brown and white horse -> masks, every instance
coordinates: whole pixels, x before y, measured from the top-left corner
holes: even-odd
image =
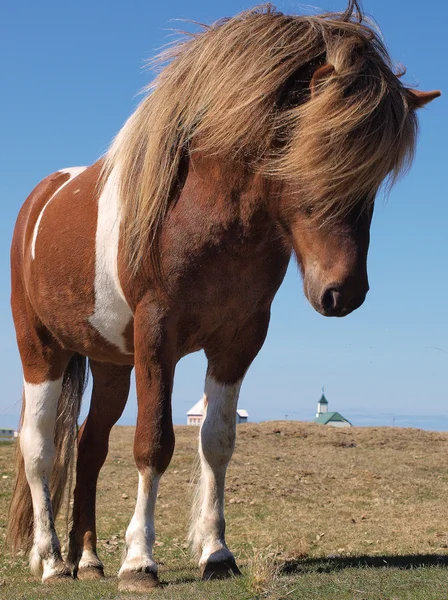
[[[140,480],[135,511],[126,534],[127,554],[119,573],[120,589],[144,591],[157,584],[157,566],[153,559],[155,501],[161,476],[168,466],[174,449],[171,397],[176,362],[185,355],[203,348],[209,361],[204,392],[206,411],[199,438],[201,470],[198,499],[190,535],[205,580],[239,572],[225,541],[224,486],[226,471],[234,447],[236,406],[243,377],[262,346],[268,328],[271,304],[284,276],[293,251],[303,274],[305,294],[316,310],[327,316],[345,316],[362,304],[368,289],[366,262],[374,197],[383,180],[397,176],[412,156],[417,125],[414,111],[440,94],[407,89],[398,78],[378,34],[364,23],[358,4],[351,0],[346,12],[313,16],[285,16],[269,5],[218,22],[176,46],[147,96],[120,132],[104,159],[89,167],[63,169],[43,180],[30,195],[19,214],[12,244],[12,307],[24,376],[23,409],[17,479],[10,511],[9,538],[13,548],[30,547],[32,571],[48,581],[73,574],[85,579],[103,576],[103,566],[96,552],[95,499],[98,474],[107,455],[109,434],[127,402],[131,370],[135,367],[138,407],[134,454]],[[90,413],[79,431],[73,518],[68,561],[64,563],[54,524],[71,461],[88,357],[93,379]]]

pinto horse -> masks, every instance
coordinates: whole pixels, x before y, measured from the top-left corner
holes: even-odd
[[[103,567],[96,550],[95,500],[97,480],[108,451],[108,438],[127,401],[131,371],[135,366],[138,406],[134,453],[139,479],[135,511],[126,533],[126,556],[118,575],[122,590],[146,591],[158,584],[157,566],[153,559],[154,515],[158,484],[174,452],[171,398],[175,365],[181,357],[203,348],[208,360],[204,397],[206,409],[198,443],[201,468],[198,499],[190,534],[204,580],[240,572],[225,540],[224,483],[235,440],[236,405],[243,377],[265,341],[272,303],[293,252],[303,275],[305,294],[314,308],[324,316],[345,316],[362,304],[368,290],[366,263],[374,196],[385,179],[393,180],[411,161],[417,128],[416,109],[438,96],[440,92],[420,92],[404,87],[377,32],[365,23],[358,2],[351,0],[346,12],[306,16],[286,16],[268,4],[215,23],[172,48],[153,86],[119,133],[104,158],[89,167],[64,168],[40,182],[20,210],[12,245],[12,307],[24,376],[24,391],[17,479],[11,505],[8,536],[13,549],[30,548],[32,571],[48,581],[73,575],[81,579],[102,577]],[[73,518],[67,562],[63,560],[54,522],[71,464],[88,359],[94,380],[89,414],[79,431]]]

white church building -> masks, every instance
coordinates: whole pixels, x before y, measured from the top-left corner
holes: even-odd
[[[204,400],[202,397],[187,413],[187,425],[201,425],[203,417],[204,409]],[[241,409],[237,408],[236,422],[237,424],[244,423],[248,422],[248,413],[245,409]]]
[[[318,403],[316,416],[314,420],[315,423],[337,427],[351,427],[352,425],[347,419],[337,412],[328,412],[328,402],[324,394],[324,392],[322,389],[322,395]]]

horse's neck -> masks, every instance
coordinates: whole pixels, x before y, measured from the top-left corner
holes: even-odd
[[[159,241],[162,272],[168,287],[178,289],[187,279],[205,288],[212,284],[217,274],[220,280],[227,278],[230,288],[231,272],[244,273],[247,278],[256,278],[267,264],[275,265],[273,283],[267,274],[262,287],[276,289],[279,285],[277,273],[284,271],[291,251],[283,241],[279,227],[269,210],[269,184],[258,176],[245,172],[242,167],[217,160],[193,156],[183,189],[177,202],[166,218]],[[153,270],[149,256],[145,261],[139,298],[148,286],[152,288]]]
[[[207,157],[195,153],[190,161],[188,175],[181,196],[181,201],[185,204],[187,209],[193,212],[200,210],[210,223],[220,221],[224,224],[238,222],[242,228],[249,233],[250,229],[255,226],[254,220],[255,214],[257,223],[256,227],[260,227],[260,222],[264,220],[264,226],[268,228],[272,227],[272,218],[269,205],[272,194],[272,184],[259,175],[249,172],[244,164],[233,162],[215,157]]]

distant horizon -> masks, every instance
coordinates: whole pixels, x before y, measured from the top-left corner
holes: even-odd
[[[373,427],[408,428],[439,432],[448,432],[448,416],[442,415],[404,414],[380,413],[372,413],[351,411],[338,411],[351,423],[353,427]],[[286,418],[281,416],[274,418],[251,418],[250,411],[248,422],[256,424],[268,422],[313,422],[315,416],[315,412],[296,417],[290,417]],[[20,414],[0,414],[0,429],[17,429],[19,424]],[[124,416],[115,424],[118,426],[135,426],[136,419],[128,416]],[[186,425],[187,415],[183,418],[177,413],[173,418],[173,425]],[[85,417],[85,413],[83,410],[78,424],[81,424]],[[350,429],[344,429],[345,432]]]

